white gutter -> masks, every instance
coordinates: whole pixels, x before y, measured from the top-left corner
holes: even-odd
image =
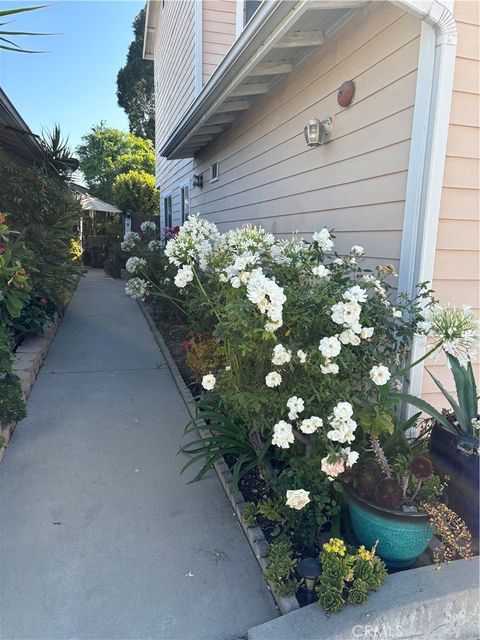
[[[410,295],[415,295],[417,282],[431,282],[433,278],[439,216],[449,124],[457,43],[457,28],[452,13],[453,1],[443,4],[436,0],[390,0],[398,7],[422,19],[422,26],[414,112],[406,194],[399,276],[399,292],[406,292]],[[416,395],[421,395],[424,369],[421,363],[410,373],[409,392]],[[414,340],[411,357],[413,361],[425,353],[425,339]]]

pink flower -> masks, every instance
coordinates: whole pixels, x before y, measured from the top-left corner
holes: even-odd
[[[345,462],[343,459],[333,462],[328,462],[328,455],[322,459],[321,464],[321,470],[331,479],[336,477],[345,471]]]

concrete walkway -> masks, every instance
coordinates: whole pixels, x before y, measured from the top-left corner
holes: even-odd
[[[201,481],[187,486],[190,477],[178,475],[184,459],[176,455],[188,414],[138,305],[123,293],[124,283],[106,278],[101,271],[93,270],[81,281],[28,401],[28,417],[17,426],[0,469],[2,477],[0,619],[1,640],[113,639],[226,640],[241,637],[251,627],[278,615],[254,558],[216,477],[212,474]]]

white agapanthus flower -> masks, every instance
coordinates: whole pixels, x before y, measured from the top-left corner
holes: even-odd
[[[178,288],[182,289],[190,282],[194,279],[194,274],[191,265],[183,265],[178,271],[174,279],[175,284]]]
[[[140,237],[138,233],[134,232],[126,232],[123,240],[121,243],[121,249],[124,251],[132,251],[135,247],[136,244],[140,241]]]
[[[441,341],[443,350],[448,354],[457,358],[462,365],[466,366],[470,358],[475,352],[474,348],[478,340],[479,322],[471,308],[467,305],[456,307],[449,305],[443,307],[439,305],[435,305],[426,314],[425,320],[431,324],[431,328],[429,332],[429,336],[435,344]]]
[[[354,325],[359,322],[361,310],[360,304],[356,301],[349,301],[347,302],[342,302],[335,304],[331,307],[332,314],[331,319],[337,324],[347,327]]]
[[[321,278],[327,278],[329,277],[331,273],[329,269],[324,266],[323,264],[320,264],[313,267],[312,270],[313,275],[318,277]]]
[[[281,448],[287,449],[291,446],[289,445],[294,443],[294,437],[293,432],[292,425],[282,420],[275,424],[273,430],[272,444]]]
[[[145,221],[141,223],[140,227],[142,232],[152,231],[155,232],[157,228],[155,222],[151,221]]]
[[[135,299],[143,300],[146,294],[148,287],[148,283],[147,281],[137,277],[133,277],[128,280],[126,284],[125,289],[126,294]]]
[[[311,434],[315,432],[323,426],[323,420],[317,416],[313,416],[302,420],[299,427],[302,432],[306,434]]]
[[[126,262],[125,269],[130,273],[134,275],[136,271],[146,267],[147,264],[145,259],[135,256],[131,256]]]
[[[288,416],[290,420],[294,420],[298,418],[298,414],[304,411],[305,406],[302,397],[292,396],[287,401],[287,407],[289,410]]]
[[[310,501],[310,492],[306,491],[303,489],[296,490],[286,490],[286,506],[287,506],[296,510],[300,510],[304,508]]]
[[[282,382],[282,378],[281,376],[278,372],[274,371],[269,373],[268,373],[265,378],[265,383],[267,387],[273,388],[279,386]]]
[[[389,381],[391,374],[387,367],[382,365],[377,366],[373,366],[369,373],[371,379],[376,385],[381,386],[385,385]]]
[[[189,263],[193,260],[198,261],[200,268],[204,269],[212,250],[212,245],[220,235],[216,226],[198,214],[189,216],[180,229],[179,233],[168,241],[165,248],[165,254],[169,261],[171,263],[178,267],[185,263]]]
[[[327,360],[325,364],[321,366],[321,372],[324,374],[330,374],[337,375],[339,372],[339,368],[338,364],[334,363],[332,363]]]
[[[323,228],[323,229],[317,232],[313,233],[312,238],[313,241],[318,243],[319,248],[324,252],[329,251],[334,247],[334,243],[329,232],[327,228]]]
[[[213,390],[216,384],[216,377],[212,374],[208,374],[204,375],[202,379],[202,387],[208,391]]]
[[[215,242],[215,251],[227,255],[240,255],[246,252],[258,253],[265,254],[269,253],[271,245],[275,243],[275,237],[261,228],[249,224],[243,227],[232,229],[219,236]]]
[[[340,341],[334,336],[330,337],[325,337],[321,339],[318,348],[324,357],[328,359],[338,356],[341,350],[342,346]]]
[[[354,285],[347,290],[343,293],[343,299],[351,302],[355,302],[362,303],[366,301],[368,297],[367,291],[358,285]]]
[[[362,246],[358,245],[353,245],[350,250],[350,253],[355,256],[360,256],[364,255],[365,251],[365,250]]]
[[[417,329],[416,331],[418,335],[428,335],[430,332],[432,327],[431,323],[425,320],[424,320],[417,323]]]
[[[154,240],[149,241],[148,245],[147,246],[148,250],[152,252],[157,252],[161,250],[162,248],[162,244],[160,240],[152,239]]]
[[[274,365],[280,366],[291,361],[292,355],[291,351],[287,349],[280,343],[274,347],[272,355],[272,360],[271,360]]]
[[[307,357],[307,355],[303,350],[299,349],[296,354],[298,358],[300,363],[302,364],[306,363]]]

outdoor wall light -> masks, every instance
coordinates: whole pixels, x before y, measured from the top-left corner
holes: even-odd
[[[192,187],[194,188],[198,187],[199,188],[203,188],[203,175],[201,174],[194,174],[193,176],[192,183]]]
[[[304,132],[307,145],[311,147],[317,147],[329,141],[333,128],[333,118],[329,117],[321,121],[317,118],[310,120],[304,128]]]
[[[314,590],[316,581],[321,573],[320,563],[314,558],[309,557],[300,561],[297,566],[297,573],[303,578],[307,592],[307,598],[309,603],[312,603],[315,599],[315,592]]]

